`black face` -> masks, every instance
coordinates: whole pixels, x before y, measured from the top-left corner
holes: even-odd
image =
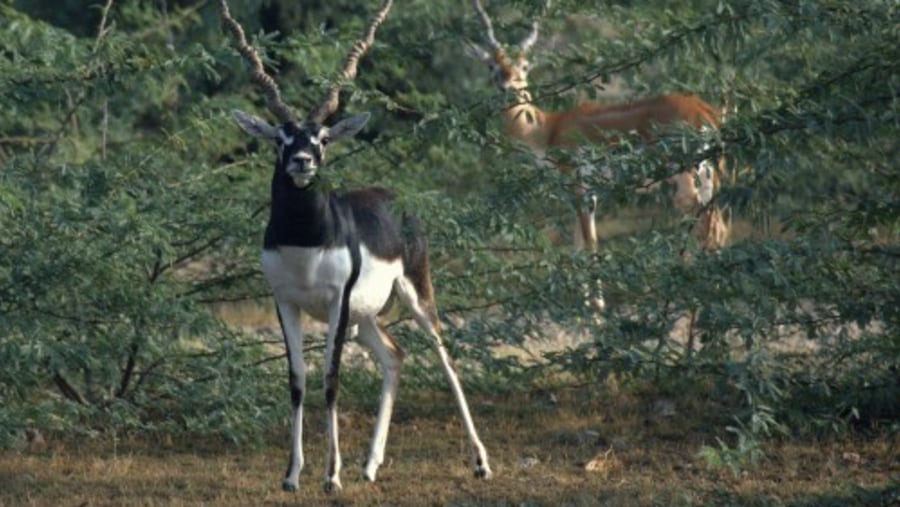
[[[297,186],[304,187],[310,183],[318,171],[324,164],[326,148],[330,141],[329,128],[313,123],[308,123],[300,125],[295,122],[288,122],[279,127],[277,136],[275,140],[278,146],[279,165],[294,181]]]

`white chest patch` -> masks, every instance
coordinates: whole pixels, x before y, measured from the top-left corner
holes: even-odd
[[[341,301],[341,295],[352,271],[352,263],[349,251],[346,247],[326,249],[315,247],[282,247],[277,250],[264,250],[262,256],[262,271],[277,300],[294,304],[318,321],[327,322],[331,310],[336,310]],[[395,280],[403,275],[402,259],[387,261],[373,256],[365,247],[361,245],[361,266],[359,276],[352,290],[350,298],[350,319],[353,324],[362,316],[376,314],[383,308],[389,297]]]

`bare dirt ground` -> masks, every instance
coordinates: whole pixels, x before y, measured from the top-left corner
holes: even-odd
[[[765,445],[766,456],[758,466],[736,475],[726,468],[710,469],[697,453],[703,444],[715,445],[715,436],[725,424],[722,407],[712,400],[661,398],[652,393],[634,394],[620,393],[605,400],[584,389],[499,396],[470,395],[477,423],[492,460],[495,477],[488,482],[472,478],[465,435],[450,396],[402,390],[388,444],[388,457],[374,485],[358,479],[373,422],[374,403],[344,398],[342,419],[343,491],[327,496],[320,488],[324,471],[323,412],[313,405],[307,413],[306,463],[298,493],[281,492],[279,483],[286,461],[287,428],[280,428],[259,448],[238,448],[215,441],[184,441],[172,436],[103,438],[83,443],[56,434],[19,451],[0,454],[0,506],[276,506],[280,505],[383,506],[690,506],[701,505],[806,506],[900,506],[900,462],[897,435],[882,434],[813,441],[774,441]]]

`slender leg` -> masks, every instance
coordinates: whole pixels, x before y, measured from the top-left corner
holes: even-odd
[[[385,449],[393,406],[395,400],[399,382],[399,372],[404,354],[386,331],[378,326],[376,319],[373,317],[360,323],[359,328],[359,341],[371,350],[380,366],[383,377],[379,407],[371,445],[371,449],[363,471],[363,479],[374,483],[378,467],[383,463]]]
[[[594,214],[594,207],[588,207],[588,209],[580,208],[578,215],[579,227],[578,227],[582,242],[582,248],[589,251],[595,251],[597,247],[597,236],[595,219]],[[578,244],[577,239],[575,244]]]
[[[438,331],[438,324],[436,315],[430,315],[423,309],[413,283],[405,277],[401,277],[395,284],[398,293],[411,309],[418,324],[432,336],[439,354],[445,374],[449,382],[454,395],[472,446],[473,456],[474,476],[481,478],[489,478],[493,475],[488,462],[487,452],[478,435],[459,379],[452,361],[443,344],[442,339]]]
[[[597,246],[597,237],[595,219],[595,213],[597,205],[597,200],[592,191],[591,185],[587,182],[595,173],[595,167],[591,164],[580,164],[575,171],[575,193],[578,200],[578,227],[581,237],[582,244],[579,245],[578,238],[575,242],[576,248],[582,248],[589,251],[595,251]],[[602,169],[604,174],[608,173],[611,178],[611,172],[607,166]]]
[[[323,488],[326,493],[340,491],[342,487],[340,476],[342,462],[339,447],[339,428],[337,410],[337,401],[339,386],[339,371],[343,345],[349,329],[348,321],[349,315],[349,293],[345,292],[338,296],[338,303],[333,304],[329,314],[329,327],[326,345],[324,376],[324,384],[327,418],[328,451],[326,471]]]
[[[597,251],[598,242],[595,216],[598,203],[597,196],[592,192],[590,186],[583,181],[594,173],[594,167],[590,165],[583,165],[578,167],[576,173],[577,181],[575,187],[575,191],[578,201],[578,219],[576,223],[576,229],[574,243],[576,249],[582,249],[592,253]],[[605,300],[602,294],[602,282],[598,279],[594,279],[595,291],[588,286],[584,286],[585,304],[599,313],[605,309]],[[612,171],[605,165],[602,169],[604,177],[608,179],[612,179]],[[596,291],[597,295],[591,295]]]
[[[302,447],[303,403],[306,386],[306,369],[303,355],[302,334],[300,319],[300,313],[297,307],[292,304],[283,302],[277,302],[277,310],[287,352],[289,371],[289,385],[291,396],[292,419],[291,432],[291,451],[287,470],[282,485],[283,489],[287,491],[297,490],[299,483],[299,476],[304,463],[304,459]]]
[[[576,234],[579,234],[583,244],[579,245],[578,241],[579,237],[576,237],[576,246],[584,249],[592,253],[596,252],[598,243],[595,218],[595,214],[597,207],[597,197],[591,194],[589,203],[585,203],[582,197],[578,217],[578,222],[576,225],[578,230]],[[597,312],[602,312],[605,308],[605,300],[602,292],[602,283],[600,279],[594,279],[595,286],[594,290],[587,286],[584,287],[585,297],[585,304]],[[595,291],[598,294],[592,296]]]

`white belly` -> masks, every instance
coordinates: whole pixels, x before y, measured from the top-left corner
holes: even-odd
[[[265,250],[262,255],[262,271],[277,300],[297,305],[301,310],[319,321],[327,322],[330,310],[340,304],[340,296],[351,273],[352,265],[348,248],[282,247],[277,250]],[[361,263],[360,274],[352,290],[350,300],[350,324],[357,322],[361,316],[375,315],[383,308],[389,297],[395,280],[404,274],[401,260],[385,261],[372,256],[365,247],[361,245]]]

